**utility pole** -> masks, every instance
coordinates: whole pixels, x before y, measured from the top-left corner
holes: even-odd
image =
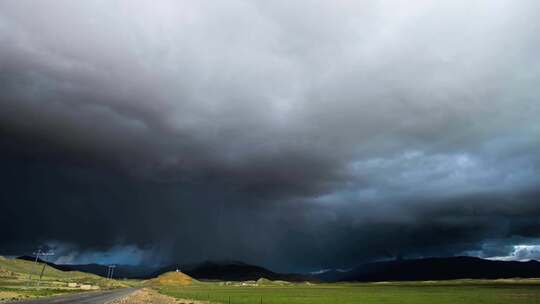
[[[37,265],[37,260],[38,262],[39,257],[41,254],[42,252],[40,247],[36,252],[32,253],[35,255],[35,260],[33,265],[32,266],[31,272],[29,274],[29,280],[31,280],[32,275],[34,271],[35,265]]]
[[[38,284],[39,285],[41,281],[42,277],[43,276],[46,265],[47,265],[45,260],[43,260],[43,267],[39,277]],[[54,252],[50,251],[48,252],[44,252],[46,253],[42,252],[41,255],[44,256],[50,256],[54,255]]]
[[[109,279],[113,279],[114,272],[114,268],[116,268],[116,265],[109,265],[108,267],[107,278]]]
[[[111,275],[110,279],[113,279],[114,274],[114,270],[116,267],[116,265],[111,265],[112,270],[111,271]]]

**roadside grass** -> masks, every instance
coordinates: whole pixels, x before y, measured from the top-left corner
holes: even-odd
[[[40,297],[44,297],[63,294],[70,293],[74,293],[79,291],[73,290],[59,288],[43,287],[30,288],[26,287],[6,287],[2,286],[0,289],[0,302],[20,300],[33,298]]]
[[[455,281],[427,282],[397,282],[340,284],[295,284],[284,286],[273,286],[269,285],[261,286],[228,286],[216,283],[204,283],[181,287],[166,286],[158,287],[158,291],[167,295],[183,299],[208,300],[212,303],[251,304],[257,303],[274,304],[353,304],[392,304],[396,303],[411,304],[465,304],[492,303],[496,304],[511,303],[540,303],[540,280],[457,280]]]

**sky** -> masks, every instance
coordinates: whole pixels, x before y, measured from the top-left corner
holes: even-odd
[[[497,259],[540,259],[540,35],[539,2],[534,0],[436,1],[307,1],[197,1],[181,0],[51,1],[7,0],[0,2],[0,255],[28,254],[41,245],[56,249],[55,261],[66,263],[94,262],[156,265],[214,260],[239,260],[283,271],[311,271],[319,269],[351,267],[364,262],[395,258],[466,255]]]

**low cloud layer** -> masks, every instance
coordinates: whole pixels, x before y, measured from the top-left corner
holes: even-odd
[[[138,261],[151,264],[210,259],[239,259],[285,270],[303,270],[351,266],[361,262],[400,255],[409,256],[453,255],[473,252],[481,257],[511,256],[517,245],[533,246],[540,233],[538,190],[540,183],[540,87],[540,23],[536,15],[540,5],[535,1],[449,1],[445,2],[315,1],[232,1],[217,3],[210,1],[151,1],[34,2],[17,0],[0,3],[0,97],[1,229],[7,232],[0,242],[4,254],[22,254],[43,243],[58,244],[75,252],[106,252],[135,247]],[[489,243],[506,252],[488,253]]]

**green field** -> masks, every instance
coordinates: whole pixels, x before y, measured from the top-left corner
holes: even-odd
[[[317,284],[313,285],[297,284],[286,286],[225,286],[214,283],[201,284],[183,287],[174,287],[168,286],[159,288],[160,292],[177,298],[207,300],[214,303],[246,304],[250,303],[285,304],[380,304],[389,303],[424,304],[497,303],[540,303],[540,280],[507,280],[493,281],[471,280],[460,280],[458,281],[398,283],[368,283],[346,284]]]

